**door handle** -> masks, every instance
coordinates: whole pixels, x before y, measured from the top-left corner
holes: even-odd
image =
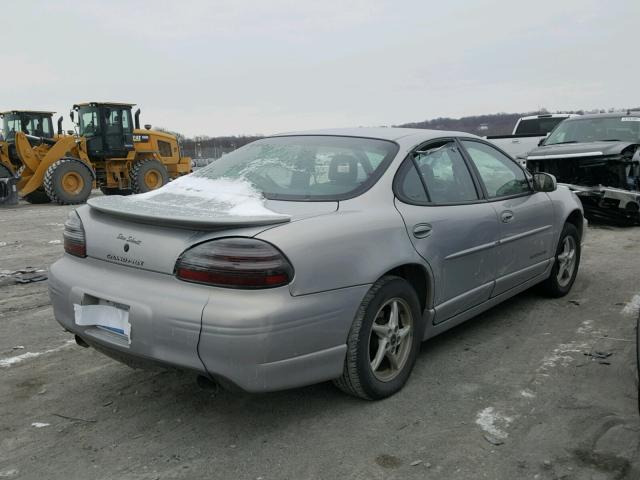
[[[413,228],[413,233],[414,237],[419,238],[425,238],[431,235],[432,231],[432,226],[429,224],[423,223],[421,224],[416,224]]]
[[[501,220],[503,223],[507,223],[511,221],[514,217],[514,215],[512,211],[506,210],[508,211],[503,211],[501,214]]]

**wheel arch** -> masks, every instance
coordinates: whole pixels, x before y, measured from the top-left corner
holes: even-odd
[[[569,223],[573,224],[576,228],[581,239],[582,239],[583,231],[584,220],[582,212],[578,209],[574,209],[566,218],[565,223]]]
[[[414,289],[417,293],[421,309],[424,313],[424,310],[431,307],[433,303],[433,295],[434,291],[433,284],[433,280],[429,271],[425,266],[417,263],[406,263],[393,268],[387,271],[381,276],[392,275],[405,279]]]

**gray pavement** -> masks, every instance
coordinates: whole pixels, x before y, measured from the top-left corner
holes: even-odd
[[[197,387],[191,374],[132,370],[90,349],[78,348],[53,319],[45,282],[0,286],[0,478],[41,479],[253,479],[640,479],[640,418],[638,414],[634,331],[640,298],[640,228],[622,229],[590,228],[578,279],[570,296],[550,301],[531,290],[424,344],[413,374],[404,390],[390,399],[373,403],[346,397],[328,383],[295,390],[260,395],[226,392],[215,394]],[[21,204],[18,208],[0,209],[0,271],[28,267],[45,268],[61,254],[62,223],[71,207]],[[586,355],[597,352],[612,353],[605,360]]]

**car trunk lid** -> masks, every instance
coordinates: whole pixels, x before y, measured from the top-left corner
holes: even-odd
[[[88,256],[128,267],[172,274],[178,257],[188,248],[203,241],[232,236],[254,236],[262,231],[305,218],[335,212],[338,202],[305,202],[271,201],[249,195],[235,193],[205,197],[168,190],[154,195],[144,194],[125,197],[119,196],[97,197],[89,200],[88,205],[77,209],[84,226]]]

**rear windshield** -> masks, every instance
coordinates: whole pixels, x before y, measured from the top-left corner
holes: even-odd
[[[395,143],[383,140],[354,137],[322,136],[283,136],[262,139],[247,145],[227,155],[192,174],[193,176],[214,179],[244,179],[248,181],[268,199],[287,200],[338,200],[353,197],[363,192],[376,182],[398,151],[398,147]]]
[[[550,132],[562,121],[567,117],[544,117],[542,118],[526,119],[519,122],[515,132],[516,135],[538,135],[543,136]]]
[[[597,118],[575,119],[569,120],[559,125],[552,133],[545,142],[545,145],[602,141],[619,141],[632,142],[636,143],[640,142],[640,117],[636,116],[627,116],[623,117],[603,117]]]

